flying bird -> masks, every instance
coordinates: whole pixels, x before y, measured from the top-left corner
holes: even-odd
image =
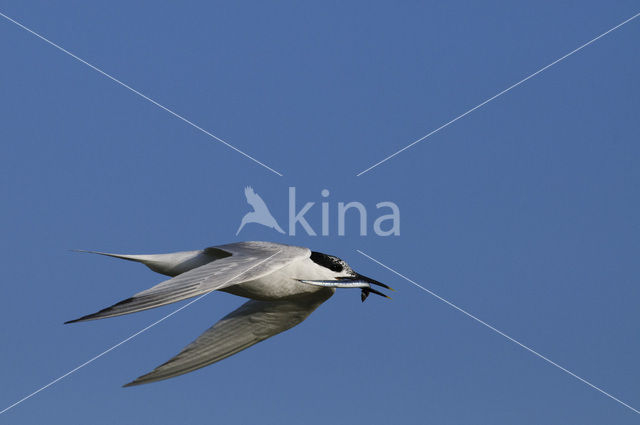
[[[280,227],[268,208],[263,199],[249,186],[245,188],[245,196],[248,204],[249,204],[253,207],[253,211],[245,214],[241,221],[241,223],[236,233],[237,236],[246,223],[257,223],[274,229],[280,233],[285,234],[284,230]]]
[[[311,251],[307,248],[267,242],[240,242],[206,248],[202,250],[146,255],[126,255],[89,251],[83,251],[142,263],[152,270],[172,278],[99,311],[65,323],[71,323],[118,316],[161,306],[217,290],[251,299],[221,319],[173,358],[124,386],[131,386],[149,383],[173,377],[210,365],[301,323],[317,308],[335,293],[336,288],[360,288],[362,303],[372,293],[390,298],[370,285],[375,285],[392,290],[389,286],[355,272],[343,260],[331,255]]]

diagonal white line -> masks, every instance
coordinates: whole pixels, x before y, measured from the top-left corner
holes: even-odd
[[[455,309],[507,339],[523,348],[538,357],[589,386],[594,389],[631,410],[640,415],[640,411],[612,395],[590,382],[558,364],[529,347],[489,324],[470,313],[419,284],[388,266],[368,255],[360,250],[356,250],[357,252],[400,277],[426,292]]]
[[[8,16],[0,12],[1,16],[44,41],[54,47],[113,81],[132,92],[167,112],[198,130],[258,164],[279,176],[283,176],[281,173],[268,166],[246,153],[194,123],[181,115],[166,107],[128,85],[97,67],[79,57],[24,25]]]
[[[406,150],[452,124],[462,118],[478,109],[497,98],[558,63],[610,33],[638,17],[640,12],[631,17],[594,38],[568,53],[554,61],[500,92],[451,120],[427,134],[418,139],[357,174],[358,177],[364,174]]]
[[[165,316],[146,327],[128,337],[73,369],[52,381],[35,391],[0,411],[0,415],[4,413],[32,397],[70,375],[84,367],[120,346],[148,330],[184,309],[208,295],[213,291],[201,295],[188,303]],[[265,259],[252,266],[225,282],[225,284],[237,278],[252,269],[267,261],[281,252],[281,249],[279,251]]]

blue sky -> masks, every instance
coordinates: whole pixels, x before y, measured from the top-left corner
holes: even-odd
[[[284,174],[280,178],[6,20],[0,18],[0,90],[1,255],[2,261],[0,410],[175,309],[176,305],[103,321],[66,325],[62,322],[112,304],[163,279],[139,265],[69,252],[74,248],[133,253],[171,252],[243,240],[266,240],[301,245],[342,257],[358,271],[396,287],[393,301],[372,297],[361,305],[357,291],[342,290],[301,325],[206,369],[160,383],[125,389],[119,386],[161,364],[243,300],[216,292],[4,414],[0,422],[16,424],[67,423],[308,423],[637,424],[637,414],[522,349],[355,252],[360,249],[633,406],[640,407],[640,293],[637,254],[640,250],[640,113],[640,19],[628,24],[366,174],[355,174],[640,11],[636,2],[439,2],[298,4],[294,2],[187,3],[0,1],[1,11]],[[321,202],[320,190],[330,189],[331,236],[283,235],[253,224],[234,235],[248,208],[242,190],[253,185],[281,224],[287,223],[288,187],[296,186],[299,202]],[[394,201],[401,209],[401,236],[358,236],[355,220],[347,222],[347,236],[336,236],[337,202],[361,201],[370,210],[370,230],[380,201]],[[306,216],[320,228],[319,207]]]

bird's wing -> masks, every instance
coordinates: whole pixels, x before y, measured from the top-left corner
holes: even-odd
[[[308,257],[311,252],[306,248],[266,242],[242,242],[214,247],[232,255],[211,262],[174,277],[100,311],[68,322],[69,323],[123,315],[164,305],[243,282],[259,278],[275,271],[296,260]]]
[[[254,191],[251,187],[245,187],[245,196],[247,201],[253,208],[255,212],[261,211],[261,212],[266,210],[268,212],[268,208],[262,198],[256,193]]]
[[[281,301],[271,302],[251,300],[222,319],[206,331],[174,357],[151,372],[140,377],[124,386],[133,386],[171,378],[203,367],[219,361],[266,339],[284,331],[300,323],[320,305],[332,295],[333,291],[322,291],[319,296],[307,301]]]

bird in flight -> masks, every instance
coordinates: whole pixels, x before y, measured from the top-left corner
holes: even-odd
[[[118,316],[161,306],[217,290],[251,299],[221,319],[173,358],[124,386],[131,386],[149,383],[173,377],[210,365],[301,323],[318,307],[335,293],[336,288],[360,288],[362,303],[372,293],[390,298],[370,285],[375,285],[392,290],[389,286],[355,272],[342,260],[334,256],[311,251],[307,248],[267,242],[240,242],[206,248],[202,250],[146,255],[126,255],[89,251],[83,251],[142,263],[154,271],[171,277],[171,278],[100,311],[66,322],[71,323]]]
[[[276,230],[280,233],[285,234],[284,230],[280,227],[268,208],[263,199],[248,185],[245,189],[245,196],[248,203],[254,210],[245,214],[236,233],[236,237],[247,223],[257,223]]]

